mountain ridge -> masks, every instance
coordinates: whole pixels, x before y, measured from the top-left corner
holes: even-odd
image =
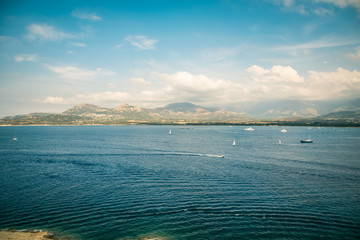
[[[55,125],[59,124],[72,125],[99,124],[127,124],[144,123],[161,124],[184,123],[242,123],[258,121],[267,122],[308,122],[339,123],[344,124],[351,123],[358,124],[360,121],[360,98],[340,105],[336,105],[331,111],[320,115],[315,103],[311,102],[290,101],[281,105],[279,101],[274,104],[268,103],[261,105],[258,102],[246,107],[251,110],[238,112],[219,108],[208,107],[204,107],[188,102],[171,103],[163,107],[151,108],[143,108],[124,103],[117,105],[113,108],[98,106],[93,104],[85,103],[78,104],[66,110],[59,114],[47,113],[34,113],[4,117],[0,119],[0,125]],[[257,111],[264,114],[247,114]]]

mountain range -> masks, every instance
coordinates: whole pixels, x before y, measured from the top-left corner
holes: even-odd
[[[163,107],[153,108],[142,108],[124,103],[112,108],[108,108],[91,104],[85,103],[77,105],[59,114],[47,113],[33,113],[22,115],[9,116],[0,119],[0,125],[70,125],[111,124],[183,124],[188,123],[197,124],[222,123],[226,124],[266,123],[301,124],[318,123],[324,125],[360,125],[360,98],[352,101],[344,102],[289,101],[261,102],[241,103],[235,104],[230,108],[212,108],[199,106],[188,102],[176,103],[169,104]]]

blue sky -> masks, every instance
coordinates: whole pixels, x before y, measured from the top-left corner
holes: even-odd
[[[279,100],[340,100],[358,98],[360,93],[360,0],[199,0],[159,1],[143,0],[121,1],[13,1],[0,2],[0,116],[34,112],[61,112],[74,105],[86,102],[111,108],[123,102],[142,107],[159,107],[170,103],[186,101],[205,106],[227,106],[241,102]]]

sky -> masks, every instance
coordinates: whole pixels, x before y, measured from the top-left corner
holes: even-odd
[[[106,107],[114,107],[122,103],[143,107],[160,107],[170,103],[189,102],[203,106],[229,106],[252,101],[299,100],[314,100],[318,101],[355,99],[360,97],[360,0],[168,0],[135,0],[101,1],[83,0],[41,1],[0,0],[0,117],[35,112],[50,112],[59,113],[77,104],[88,103]]]

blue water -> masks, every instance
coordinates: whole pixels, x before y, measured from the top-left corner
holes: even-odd
[[[242,126],[198,126],[192,127],[170,126],[66,126],[32,127],[0,127],[0,228],[34,229],[46,229],[71,239],[96,240],[141,239],[147,237],[157,237],[163,239],[308,239],[360,239],[360,129],[350,128],[319,128],[287,127],[288,133],[280,133],[281,127],[256,127],[254,132],[244,131]],[[313,144],[300,144],[300,139],[306,139],[310,133]],[[15,134],[19,141],[11,141]],[[237,141],[237,146],[232,146],[233,139]],[[171,127],[172,135],[167,134]],[[278,145],[279,138],[283,144]]]

